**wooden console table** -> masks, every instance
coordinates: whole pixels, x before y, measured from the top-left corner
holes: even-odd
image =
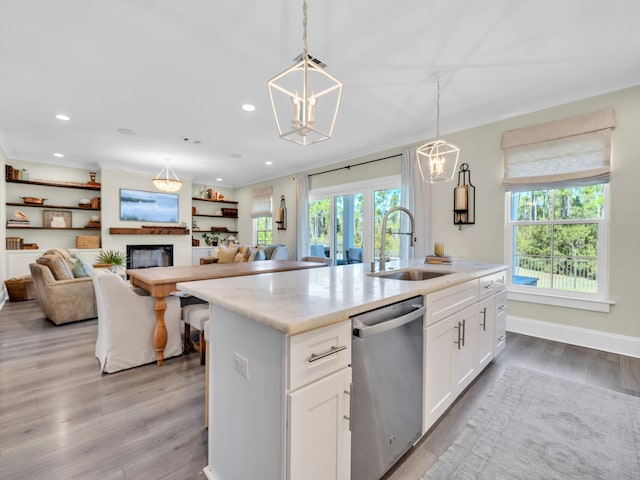
[[[183,282],[223,278],[313,268],[326,267],[325,263],[295,261],[289,260],[266,260],[260,261],[237,263],[196,265],[171,267],[159,267],[127,270],[132,285],[148,291],[156,300],[154,307],[156,318],[156,323],[153,336],[153,342],[157,357],[157,366],[163,365],[163,354],[167,341],[167,332],[164,320],[164,314],[166,310],[165,298],[173,292],[177,291],[176,283]]]

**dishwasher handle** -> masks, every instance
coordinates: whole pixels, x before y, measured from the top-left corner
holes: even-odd
[[[361,324],[353,328],[353,335],[357,337],[361,338],[385,332],[395,328],[397,328],[413,321],[423,316],[426,311],[427,306],[419,306],[419,307],[407,314],[370,326],[368,326]]]

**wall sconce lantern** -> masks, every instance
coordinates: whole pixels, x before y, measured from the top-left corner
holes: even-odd
[[[462,230],[462,225],[468,225],[475,224],[475,188],[471,182],[471,173],[467,163],[463,163],[460,167],[458,174],[458,183],[454,190],[454,225],[458,225],[460,230]]]
[[[287,212],[285,200],[285,196],[281,194],[281,200],[280,207],[276,210],[275,222],[277,225],[277,230],[287,230]]]

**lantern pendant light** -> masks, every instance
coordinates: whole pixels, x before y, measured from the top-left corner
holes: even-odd
[[[280,137],[286,140],[303,145],[309,145],[331,138],[337,115],[341,98],[343,84],[325,70],[326,65],[316,58],[309,55],[307,41],[307,27],[308,11],[307,0],[303,0],[303,53],[295,59],[295,64],[271,79],[268,84],[271,103]]]
[[[459,153],[459,148],[439,138],[440,92],[440,82],[438,78],[437,83],[437,100],[436,123],[436,140],[427,143],[417,148],[416,153],[419,168],[423,181],[431,183],[451,181],[456,170]]]

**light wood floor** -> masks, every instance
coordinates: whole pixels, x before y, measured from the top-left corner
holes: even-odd
[[[36,301],[7,303],[0,313],[0,480],[30,479],[170,480],[204,480],[202,469],[206,464],[207,436],[203,426],[204,370],[195,354],[169,359],[160,367],[149,365],[113,374],[101,374],[94,352],[97,329],[96,319],[57,327],[44,319]],[[509,334],[505,352],[485,370],[433,429],[386,478],[390,480],[417,480],[451,444],[507,366],[513,364],[559,376],[640,396],[640,360],[524,336]]]

